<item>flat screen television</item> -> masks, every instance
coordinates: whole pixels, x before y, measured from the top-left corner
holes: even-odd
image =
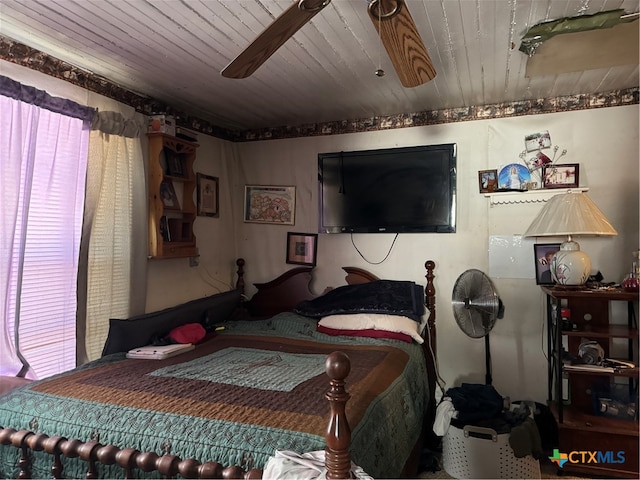
[[[456,231],[456,144],[435,145],[346,152],[322,153],[318,155],[319,201],[319,233],[451,233]]]

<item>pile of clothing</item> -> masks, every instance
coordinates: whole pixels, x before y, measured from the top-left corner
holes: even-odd
[[[450,427],[459,428],[470,425],[492,429],[498,434],[509,434],[509,443],[513,450],[515,457],[520,458],[531,455],[536,459],[542,458],[544,454],[540,435],[530,405],[525,402],[512,405],[498,393],[492,385],[463,383],[461,386],[448,389],[437,408],[433,431],[437,436],[444,436]]]

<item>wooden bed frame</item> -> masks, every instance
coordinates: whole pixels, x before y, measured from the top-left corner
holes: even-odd
[[[98,464],[117,465],[124,469],[126,478],[132,478],[134,469],[150,472],[156,471],[162,475],[168,477],[230,479],[258,479],[262,477],[262,470],[256,469],[246,471],[237,466],[225,467],[219,463],[210,461],[202,463],[192,458],[184,459],[168,454],[161,456],[153,452],[140,452],[134,449],[101,444],[95,441],[86,442],[22,430],[1,427],[0,432],[0,444],[11,445],[21,450],[18,478],[31,478],[30,451],[43,451],[53,456],[51,471],[54,478],[63,478],[63,468],[61,457],[74,458],[78,457],[87,462],[87,479],[98,478]],[[351,466],[350,453],[351,433],[344,408],[350,396],[345,389],[345,381],[350,371],[350,361],[346,354],[336,351],[327,356],[325,369],[329,379],[329,389],[324,395],[330,405],[330,415],[325,436],[325,465],[328,479],[350,479]],[[312,267],[299,267],[288,271],[271,282],[254,285],[259,289],[249,302],[244,302],[242,308],[252,317],[263,317],[290,310],[302,300],[314,298],[309,288]],[[431,429],[435,415],[436,343],[434,270],[435,263],[428,260],[425,264],[426,271],[425,304],[428,316],[424,334],[423,352],[427,361],[430,395],[424,429],[426,435]],[[380,279],[365,270],[355,267],[344,267],[347,283],[352,285],[374,281]],[[244,259],[237,259],[238,275],[236,287],[244,294]]]

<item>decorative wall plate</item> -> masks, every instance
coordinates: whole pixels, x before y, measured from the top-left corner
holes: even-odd
[[[525,190],[525,183],[531,181],[531,175],[527,167],[521,164],[512,163],[505,166],[499,171],[498,188],[502,190]]]

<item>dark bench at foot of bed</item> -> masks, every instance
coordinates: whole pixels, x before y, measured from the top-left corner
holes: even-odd
[[[18,464],[19,472],[18,478],[25,479],[31,478],[31,451],[43,451],[53,456],[51,471],[53,478],[63,478],[64,472],[61,457],[72,458],[78,457],[87,462],[87,479],[98,479],[98,464],[109,465],[118,465],[123,469],[125,478],[135,478],[133,470],[138,469],[148,473],[156,471],[165,477],[172,478],[178,475],[186,478],[235,479],[261,479],[262,470],[256,469],[246,471],[237,466],[224,467],[216,462],[201,462],[191,458],[183,460],[174,455],[158,455],[152,452],[143,453],[131,448],[121,448],[111,445],[103,445],[94,441],[85,442],[56,436],[50,437],[41,433],[36,434],[31,431],[0,427],[0,444],[14,446],[22,451]],[[326,453],[327,479],[343,479],[350,478],[351,464],[349,450],[351,434],[345,412],[345,407],[350,395],[345,391],[345,380],[350,371],[350,361],[347,355],[341,352],[332,352],[327,358],[325,365],[326,372],[330,379],[329,388],[325,395],[330,404],[331,413],[325,438],[326,444]]]

